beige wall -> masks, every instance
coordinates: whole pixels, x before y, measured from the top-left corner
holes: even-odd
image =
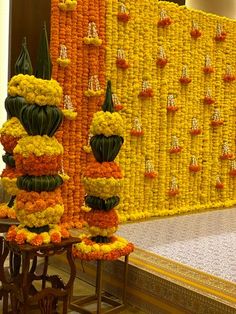
[[[8,54],[9,48],[8,50],[9,38],[9,1],[0,1],[0,48],[1,46],[0,53],[1,66],[0,69],[0,127],[6,120],[6,112],[4,108],[4,101],[6,97],[7,93],[8,70]],[[3,162],[1,157],[3,153],[2,145],[0,145],[0,174],[1,172],[5,166]]]
[[[218,15],[224,16],[235,19],[236,17],[236,1],[234,0],[186,0],[186,6],[190,8],[196,9],[211,13],[214,13]]]

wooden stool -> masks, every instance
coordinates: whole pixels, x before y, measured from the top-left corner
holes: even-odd
[[[35,308],[40,309],[41,313],[48,314],[55,313],[58,299],[63,302],[63,314],[67,314],[68,305],[76,273],[76,269],[73,257],[72,256],[72,245],[81,241],[77,238],[63,239],[61,243],[55,244],[50,244],[38,246],[33,246],[28,244],[18,245],[13,242],[7,242],[5,239],[5,250],[4,255],[0,263],[0,276],[2,279],[2,287],[4,291],[10,291],[12,311],[8,312],[4,312],[4,314],[10,313],[17,314],[27,314],[30,309]],[[59,276],[55,275],[50,276],[47,274],[49,257],[56,254],[61,254],[66,252],[68,263],[70,267],[70,276],[66,285]],[[3,264],[8,253],[21,257],[21,273],[16,274],[9,280],[5,277]],[[38,257],[43,258],[43,270],[41,274],[37,274],[36,270]],[[39,291],[33,286],[34,281],[41,281],[41,290]],[[51,283],[51,287],[46,287],[47,282]],[[31,268],[30,266],[32,260]]]
[[[102,293],[102,284],[103,264],[107,261],[101,260],[96,260],[96,281],[95,294],[89,296],[78,298],[74,298],[70,305],[70,308],[82,314],[90,314],[95,313],[99,314],[104,313],[117,313],[124,309],[126,305],[126,294],[127,286],[128,264],[128,256],[129,255],[125,256],[123,276],[123,284],[122,299],[121,301],[117,301],[110,297]],[[84,308],[89,304],[96,304],[96,311],[90,311]],[[106,310],[102,310],[102,302],[103,302],[112,306],[112,308]]]

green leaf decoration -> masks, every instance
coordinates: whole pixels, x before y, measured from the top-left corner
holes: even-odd
[[[107,83],[106,93],[105,100],[102,106],[102,110],[105,112],[107,111],[111,112],[111,113],[115,111],[114,108],[112,97],[111,83],[110,79]]]
[[[51,78],[51,61],[49,51],[48,43],[48,39],[46,27],[46,23],[44,23],[43,29],[41,34],[39,47],[37,59],[35,75],[37,78],[41,78],[46,80],[50,80]]]
[[[33,74],[33,70],[29,53],[27,48],[26,37],[24,37],[22,43],[20,54],[15,64],[15,73],[18,74],[27,74],[31,75]]]

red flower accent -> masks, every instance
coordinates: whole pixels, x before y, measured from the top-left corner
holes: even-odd
[[[121,58],[117,58],[116,63],[117,67],[124,69],[130,68],[129,67],[129,65],[126,60]]]
[[[126,23],[127,22],[130,20],[130,16],[129,13],[121,13],[121,12],[117,14],[117,19],[122,22]]]
[[[210,105],[214,103],[215,103],[215,101],[212,97],[208,96],[205,96],[203,100],[204,102],[204,104],[206,104]]]
[[[206,66],[203,68],[203,72],[206,74],[210,74],[214,72],[214,68],[211,66]]]
[[[159,57],[156,62],[157,65],[161,68],[165,67],[166,63],[167,65],[168,60],[165,58],[163,58]]]
[[[232,82],[236,80],[236,76],[234,75],[229,74],[225,74],[223,78],[224,81],[227,82]]]
[[[179,108],[176,106],[167,106],[167,111],[171,112],[175,112],[178,111]]]
[[[182,151],[182,147],[172,147],[169,151],[170,153],[175,154],[180,153]]]
[[[200,30],[196,28],[195,28],[193,29],[192,29],[190,33],[191,37],[195,39],[199,38],[202,34]]]
[[[198,135],[202,133],[202,130],[200,129],[191,129],[190,131],[191,135]]]
[[[222,31],[220,34],[215,36],[215,40],[221,42],[225,41],[227,34],[225,31]]]
[[[121,104],[118,104],[114,106],[114,109],[117,111],[119,111],[123,109],[125,107]]]
[[[151,88],[147,88],[143,90],[139,93],[139,97],[144,98],[149,98],[154,96],[153,89]]]
[[[224,184],[221,182],[217,182],[215,186],[217,189],[224,189]]]
[[[222,155],[221,154],[220,159],[225,160],[231,160],[235,158],[233,157],[235,157],[233,153],[226,153]]]
[[[139,130],[132,129],[130,132],[131,135],[135,136],[140,137],[144,135],[144,131],[143,130],[141,131],[137,131]]]
[[[156,178],[157,177],[157,173],[154,171],[150,172],[145,172],[144,176],[145,174],[145,177],[152,179]]]
[[[179,81],[181,84],[185,84],[185,85],[190,83],[192,81],[191,78],[187,77],[181,77],[179,80]]]
[[[190,171],[195,173],[200,171],[201,169],[200,165],[189,165],[189,169]]]
[[[168,195],[171,196],[175,196],[179,194],[179,189],[171,189],[168,191]]]
[[[211,122],[211,126],[216,127],[220,126],[224,124],[224,121],[222,120],[212,120]]]
[[[168,17],[163,18],[158,21],[158,26],[161,27],[165,27],[170,25],[171,23],[172,25],[172,21],[171,18],[167,16]]]
[[[231,169],[229,173],[230,176],[236,176],[236,169]]]

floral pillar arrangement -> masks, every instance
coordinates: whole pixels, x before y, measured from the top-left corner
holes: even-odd
[[[74,255],[79,258],[85,260],[115,260],[122,256],[128,255],[134,249],[133,244],[122,238],[114,235],[118,227],[118,216],[115,209],[120,200],[119,195],[122,185],[122,172],[119,166],[114,160],[118,154],[123,143],[124,129],[123,121],[119,113],[114,112],[111,88],[111,82],[108,81],[105,101],[102,107],[102,110],[94,114],[90,130],[92,136],[90,143],[94,156],[96,160],[89,162],[82,179],[86,193],[85,200],[85,205],[82,209],[85,211],[84,218],[87,223],[89,235],[81,235],[81,243],[76,244],[74,250]]]
[[[69,232],[58,225],[64,209],[60,186],[64,181],[58,173],[61,169],[63,146],[59,143],[54,135],[62,121],[62,112],[58,107],[62,98],[62,89],[57,81],[51,79],[51,64],[48,52],[48,46],[46,29],[45,25],[41,36],[40,47],[35,76],[26,74],[18,74],[11,79],[8,86],[8,92],[11,97],[21,97],[24,103],[19,113],[19,118],[27,134],[19,140],[13,151],[16,168],[22,175],[17,178],[17,185],[20,190],[16,197],[16,216],[20,223],[18,227],[12,225],[7,234],[7,241],[14,241],[19,244],[29,243],[37,246],[43,244],[61,242],[61,239],[69,237]]]
[[[2,158],[7,167],[2,171],[1,180],[3,187],[7,193],[11,196],[11,198],[8,204],[4,203],[0,205],[0,218],[16,218],[14,206],[14,201],[17,194],[19,190],[16,185],[17,177],[21,175],[21,172],[16,169],[15,165],[15,161],[13,155],[13,150],[17,144],[18,140],[27,135],[27,133],[22,125],[19,120],[19,114],[21,109],[26,103],[23,97],[17,96],[13,97],[9,95],[5,101],[5,108],[7,112],[7,121],[5,122],[0,130],[0,141],[3,146],[5,153]],[[24,37],[20,53],[15,65],[15,70],[16,74],[27,74],[31,75],[33,71],[29,54],[27,48],[26,41]]]

